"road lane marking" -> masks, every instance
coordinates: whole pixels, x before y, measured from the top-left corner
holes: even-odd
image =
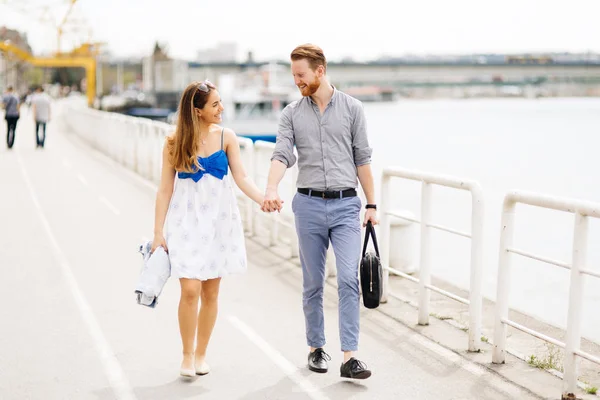
[[[119,209],[112,204],[106,197],[102,196],[101,196],[97,199],[102,203],[111,211],[116,215],[120,215],[120,213]],[[77,173],[77,177],[80,182],[85,186],[89,188],[91,187],[85,178],[81,173]]]
[[[104,197],[102,195],[99,199],[99,201],[106,205],[115,215],[120,215],[120,211],[111,203]]]
[[[235,316],[228,316],[228,321],[240,331],[252,342],[264,352],[277,366],[313,400],[328,400],[328,397],[320,391],[320,389],[298,373],[298,369],[279,352],[258,335],[255,331]]]
[[[78,173],[77,176],[78,179],[84,186],[89,187],[89,185],[87,181],[84,176],[80,173]]]
[[[17,151],[17,159],[25,182],[41,223],[43,226],[53,250],[55,256],[61,268],[67,284],[84,321],[94,342],[95,346],[104,368],[105,373],[116,396],[120,400],[135,400],[136,398],[123,370],[103,333],[99,324],[95,317],[91,308],[79,286],[73,274],[72,269],[60,247],[48,220],[45,215],[19,153]]]

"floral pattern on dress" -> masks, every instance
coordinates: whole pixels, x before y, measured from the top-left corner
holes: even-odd
[[[166,220],[166,238],[173,277],[206,280],[244,272],[247,268],[245,242],[242,223],[233,186],[227,174],[222,180],[205,173],[196,183],[193,179],[176,177],[175,185]]]

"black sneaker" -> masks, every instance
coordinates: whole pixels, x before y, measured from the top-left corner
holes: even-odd
[[[371,371],[367,369],[366,364],[358,360],[353,357],[345,363],[342,363],[340,370],[340,376],[345,378],[358,379],[368,379],[371,375]]]
[[[310,371],[321,373],[326,373],[328,370],[328,365],[327,361],[331,360],[330,356],[321,348],[318,348],[314,351],[309,353],[308,358],[308,367]]]

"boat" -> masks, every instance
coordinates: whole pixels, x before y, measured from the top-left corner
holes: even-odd
[[[99,108],[104,111],[120,113],[126,115],[151,119],[161,121],[166,121],[171,112],[169,108],[163,108],[155,107],[152,97],[145,93],[135,90],[127,90],[119,94],[112,94],[101,97],[99,101]]]

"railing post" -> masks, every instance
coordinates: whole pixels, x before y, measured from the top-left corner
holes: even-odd
[[[246,156],[245,164],[248,170],[247,174],[254,179],[255,175],[254,169],[255,163],[255,159],[254,146],[253,142],[249,139],[244,141],[244,151]],[[246,228],[250,236],[254,236],[254,205],[252,199],[247,199],[245,202]]]
[[[134,170],[139,176],[144,176],[143,145],[145,141],[147,126],[146,121],[139,119],[136,123],[138,129],[137,130],[134,139],[134,145],[133,152],[135,155],[134,166]]]
[[[420,260],[419,285],[419,300],[418,325],[428,325],[429,321],[430,290],[425,286],[430,285],[431,280],[430,261],[430,229],[429,225],[431,217],[431,205],[432,185],[426,181],[422,181],[421,196],[421,237]]]
[[[507,326],[503,321],[508,320],[509,302],[510,270],[511,253],[507,250],[512,246],[514,226],[515,203],[508,195],[504,201],[501,226],[498,272],[495,316],[494,343],[492,359],[493,363],[500,364],[505,362],[506,352],[506,346]]]
[[[483,247],[484,207],[483,194],[478,184],[471,189],[472,199],[471,236],[471,261],[470,282],[469,305],[470,324],[469,329],[469,341],[468,350],[474,352],[479,351],[481,346],[482,304],[482,283],[483,261]]]
[[[161,179],[162,165],[162,151],[165,140],[162,134],[163,130],[162,127],[157,127],[154,132],[152,143],[152,161],[153,159],[152,168],[152,181],[157,184],[159,184]]]
[[[299,243],[295,227],[295,218],[292,212],[291,223],[292,227],[290,235],[291,253],[291,257],[295,258],[299,257]],[[298,168],[297,163],[291,168],[292,178],[292,194],[290,198],[293,199],[295,195],[297,181],[298,175]],[[291,204],[287,206],[291,208]]]
[[[253,156],[251,162],[252,168],[251,166],[252,175],[250,175],[256,184],[259,184],[260,180],[259,171],[260,170],[258,166],[259,159],[258,154],[261,148],[256,145],[260,143],[253,142]],[[259,225],[260,212],[258,209],[255,213],[253,207],[250,218],[252,219],[251,225],[253,226],[253,233],[257,231],[256,229]]]
[[[383,268],[383,292],[381,302],[385,303],[388,301],[389,287],[389,269],[388,271],[390,260],[390,219],[388,212],[390,197],[390,190],[391,176],[385,173],[385,170],[382,174],[381,185],[380,221],[380,249],[381,253],[380,255]]]
[[[573,242],[569,297],[568,316],[564,360],[563,398],[571,398],[564,396],[576,391],[579,367],[579,360],[574,351],[580,349],[581,341],[581,316],[583,293],[584,277],[580,270],[586,267],[587,255],[588,227],[588,218],[579,212],[575,212],[575,221]]]

